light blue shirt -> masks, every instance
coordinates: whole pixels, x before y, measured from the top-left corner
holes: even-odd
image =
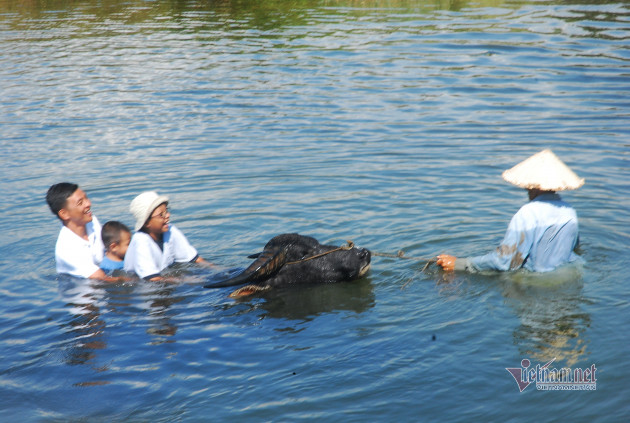
[[[124,266],[124,262],[122,261],[114,261],[109,258],[110,257],[105,256],[101,262],[100,264],[100,268],[107,273],[107,272],[111,272],[115,270],[122,270]]]
[[[521,207],[511,220],[503,240],[499,247],[494,251],[485,255],[456,260],[456,270],[467,270],[471,271],[494,270],[507,271],[522,268],[536,272],[545,272],[553,270],[561,265],[580,259],[573,251],[577,245],[579,240],[578,218],[575,210],[567,203],[561,200],[560,195],[553,193],[546,193],[538,196],[533,200]]]

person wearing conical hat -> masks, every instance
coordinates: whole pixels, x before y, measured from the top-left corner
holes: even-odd
[[[558,191],[577,189],[584,184],[584,179],[579,177],[570,169],[549,149],[545,149],[502,173],[503,179],[517,186],[528,190],[529,202],[520,208],[511,220],[503,240],[496,250],[482,256],[462,258],[444,254],[438,256],[437,264],[447,271],[460,270],[473,272],[487,270],[509,271],[522,268],[536,272],[546,272],[579,259],[574,252],[579,240],[577,214],[571,206],[560,198]]]

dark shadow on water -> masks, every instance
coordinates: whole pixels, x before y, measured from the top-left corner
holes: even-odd
[[[348,311],[360,314],[375,306],[375,297],[372,284],[368,277],[357,281],[305,286],[297,286],[271,290],[261,294],[234,301],[234,305],[251,304],[256,306],[252,308],[263,313],[261,317],[304,321],[311,320],[321,314],[343,311]],[[231,291],[226,289],[226,296]]]
[[[219,309],[225,311],[234,310],[240,315],[254,311],[263,312],[263,318],[277,318],[293,320],[309,320],[320,314],[338,311],[352,311],[360,314],[375,305],[375,297],[369,277],[354,281],[327,284],[305,285],[300,285],[274,289],[238,299],[229,299],[228,296],[241,286],[223,288],[203,289],[207,293],[216,292],[228,301],[219,305]],[[194,284],[202,284],[218,282],[234,276],[242,272],[245,268],[237,267],[216,272],[201,268],[187,266],[185,272],[191,279],[200,278],[204,282],[190,282]]]

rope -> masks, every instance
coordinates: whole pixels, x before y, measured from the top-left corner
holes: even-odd
[[[376,252],[372,252],[372,256],[379,256],[391,258],[396,258],[413,260],[420,261],[426,261],[426,264],[421,271],[425,271],[428,266],[436,261],[437,257],[425,258],[427,257],[417,257],[405,256],[403,251],[400,249],[396,255],[392,254],[382,253]]]
[[[344,250],[349,250],[353,248],[354,248],[354,242],[350,240],[347,240],[347,245],[343,245],[335,249],[309,257],[299,260],[285,263],[285,265],[297,264],[303,262],[315,259],[332,253],[337,251]]]
[[[431,260],[434,258],[416,257],[405,256],[403,251],[401,250],[400,249],[396,255],[392,254],[385,253],[373,252],[372,253],[373,256],[379,256],[391,258],[397,258],[414,260],[419,261],[426,261]]]
[[[396,255],[392,254],[375,252],[371,252],[372,256],[378,256],[392,258],[396,258],[413,260],[420,261],[427,261],[427,264],[424,266],[423,271],[432,263],[435,262],[436,258],[417,257],[405,256],[403,251],[400,249]],[[295,264],[315,259],[332,253],[337,251],[344,250],[349,250],[354,248],[354,242],[351,240],[347,240],[347,245],[343,245],[339,247],[332,250],[309,257],[294,261],[285,263],[285,265]]]
[[[375,252],[371,252],[372,256],[378,256],[392,258],[397,258],[413,260],[420,261],[425,261],[427,262],[421,271],[424,272],[431,264],[436,262],[437,258],[435,257],[429,258],[415,257],[405,256],[403,251],[400,249],[396,255],[392,254],[383,253]],[[285,265],[297,264],[303,262],[315,259],[332,253],[337,251],[344,250],[349,250],[354,248],[354,242],[348,239],[347,245],[343,245],[339,247],[332,250],[299,260],[285,263]],[[405,288],[414,278],[410,278],[401,288],[401,290]]]
[[[373,252],[372,253],[373,256],[379,256],[391,258],[397,258],[414,260],[419,261],[426,261],[426,263],[420,272],[420,273],[424,273],[428,267],[432,264],[436,262],[437,257],[426,258],[420,257],[415,257],[405,256],[403,251],[400,249],[396,255],[392,254]],[[400,289],[402,290],[406,288],[413,280],[415,278],[411,277]]]

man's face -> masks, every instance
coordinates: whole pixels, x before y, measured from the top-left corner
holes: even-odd
[[[69,221],[77,225],[84,225],[92,221],[91,203],[84,191],[83,192],[79,187],[66,201],[65,207],[60,212],[60,216],[64,222]]]

